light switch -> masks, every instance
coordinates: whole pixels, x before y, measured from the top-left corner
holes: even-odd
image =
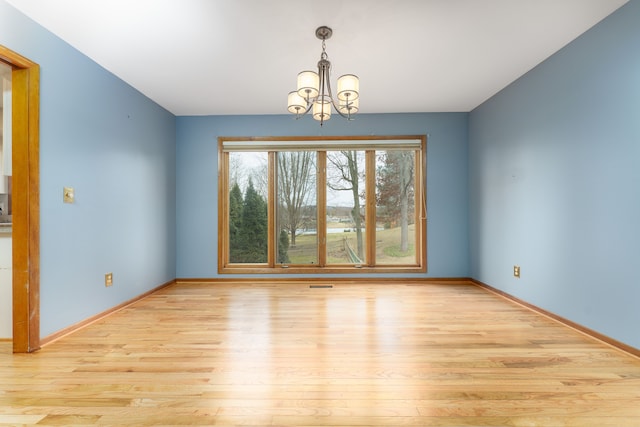
[[[75,201],[75,196],[73,187],[64,187],[63,192],[63,202],[66,203],[74,203]]]

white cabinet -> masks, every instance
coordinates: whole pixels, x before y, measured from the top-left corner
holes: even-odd
[[[12,102],[11,81],[1,77],[2,93],[2,127],[0,132],[2,141],[0,149],[2,153],[2,162],[0,166],[3,175],[10,176],[12,175],[12,117],[11,104]]]
[[[11,234],[0,234],[0,339],[12,338],[12,239]]]

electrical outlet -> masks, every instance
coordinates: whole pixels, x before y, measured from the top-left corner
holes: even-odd
[[[105,287],[109,287],[112,286],[113,282],[113,273],[108,273],[106,274],[105,275]]]
[[[520,278],[520,267],[515,265],[514,265],[513,269],[513,273],[514,277],[519,278]]]

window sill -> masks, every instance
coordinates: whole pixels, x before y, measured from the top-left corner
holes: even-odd
[[[327,266],[323,267],[317,266],[289,266],[287,267],[280,265],[273,267],[253,265],[240,265],[236,266],[219,268],[218,273],[221,274],[353,274],[398,273],[427,273],[426,267],[414,265],[390,266],[381,266],[369,267],[367,266],[355,267],[351,265],[347,266]]]

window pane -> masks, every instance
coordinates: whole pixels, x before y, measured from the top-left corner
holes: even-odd
[[[317,217],[316,166],[317,153],[309,151],[297,151],[295,152],[278,152],[277,159],[276,177],[277,183],[277,203],[278,238],[276,243],[278,264],[318,264]]]
[[[259,152],[239,152],[229,154],[229,239],[229,262],[234,263],[266,263],[268,251],[267,170],[267,153]]]
[[[376,264],[416,264],[415,251],[415,208],[415,152],[407,150],[376,151]]]
[[[327,207],[327,263],[332,264],[338,263],[361,264],[366,264],[365,237],[365,151],[327,151]]]

